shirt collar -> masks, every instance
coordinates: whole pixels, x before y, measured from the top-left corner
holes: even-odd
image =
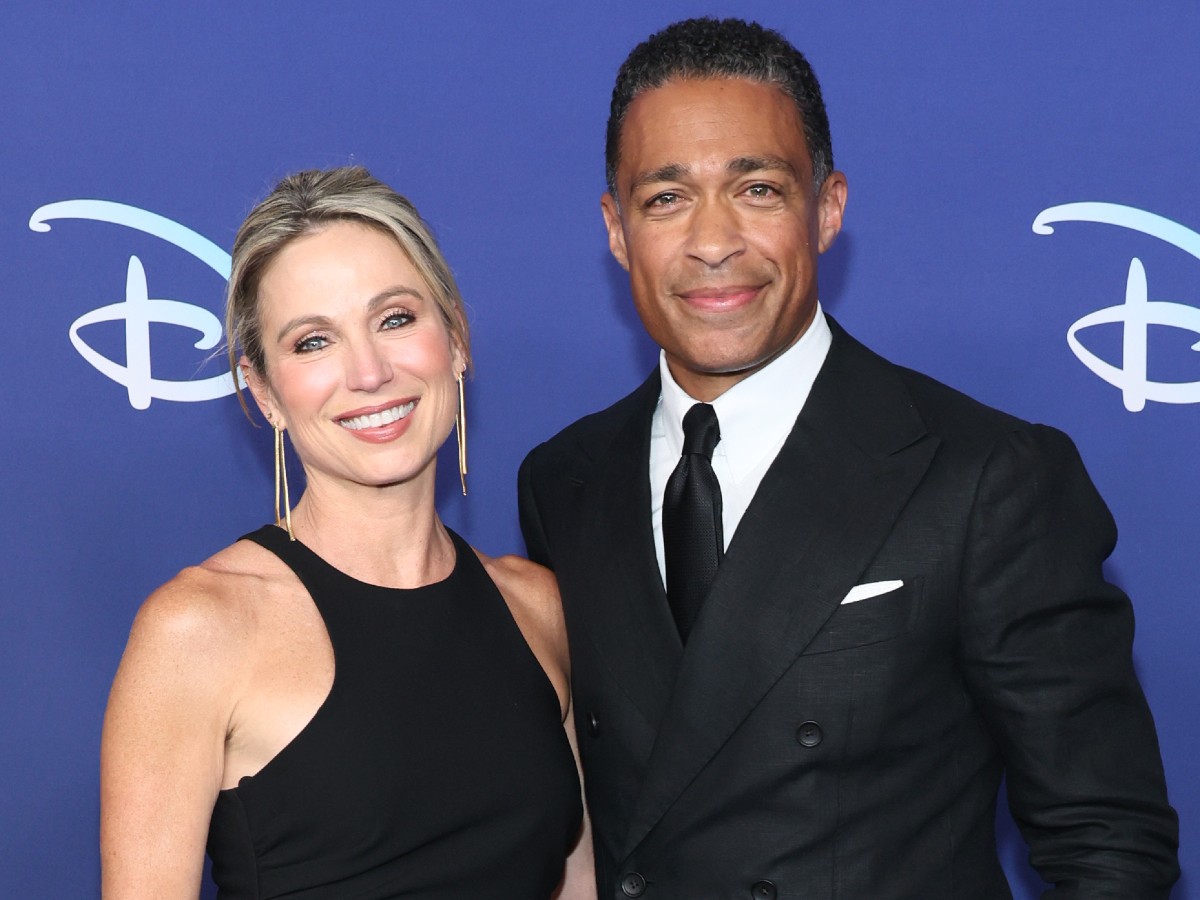
[[[766,366],[736,384],[712,402],[720,424],[721,440],[713,454],[726,456],[734,479],[740,480],[759,465],[766,454],[775,452],[786,438],[800,413],[831,345],[832,335],[819,302],[814,318],[800,339]],[[668,454],[673,458],[683,451],[682,417],[696,401],[677,384],[670,372],[664,353],[660,351],[659,365],[662,385],[661,409]]]

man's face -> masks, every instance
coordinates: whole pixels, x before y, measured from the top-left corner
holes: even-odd
[[[797,106],[780,88],[740,78],[677,79],[638,95],[629,107],[621,135],[616,198],[606,193],[601,202],[613,255],[630,274],[633,300],[645,328],[664,351],[674,379],[695,399],[711,400],[776,357],[803,334],[815,314],[817,298],[817,256],[832,243],[840,228],[846,196],[846,178],[835,171],[814,195],[812,167]]]

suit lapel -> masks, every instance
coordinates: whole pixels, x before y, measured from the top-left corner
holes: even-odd
[[[928,436],[892,366],[858,344],[831,321],[835,341],[802,413],[737,529],[710,595],[688,642],[647,768],[625,850],[631,853],[766,693],[801,654],[872,560],[932,459],[937,442]]]
[[[661,390],[657,370],[630,399],[631,415],[617,427],[613,440],[596,463],[593,476],[586,485],[580,508],[598,511],[583,527],[583,547],[596,549],[589,569],[593,576],[585,587],[589,600],[584,606],[589,635],[612,673],[653,729],[661,720],[672,689],[683,648],[669,610],[655,554],[650,512],[649,451],[651,420]]]

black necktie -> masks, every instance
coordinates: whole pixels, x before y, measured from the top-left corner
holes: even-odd
[[[663,507],[663,533],[667,590],[669,603],[682,639],[685,643],[715,576],[723,554],[722,504],[720,487],[711,463],[712,452],[720,439],[719,424],[713,406],[698,402],[690,408],[683,420],[684,439],[682,456],[666,485]]]

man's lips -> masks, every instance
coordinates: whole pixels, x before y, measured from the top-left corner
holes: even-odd
[[[676,292],[676,295],[692,307],[704,310],[720,311],[736,309],[751,303],[758,297],[764,285],[733,285],[718,287],[699,287]]]

